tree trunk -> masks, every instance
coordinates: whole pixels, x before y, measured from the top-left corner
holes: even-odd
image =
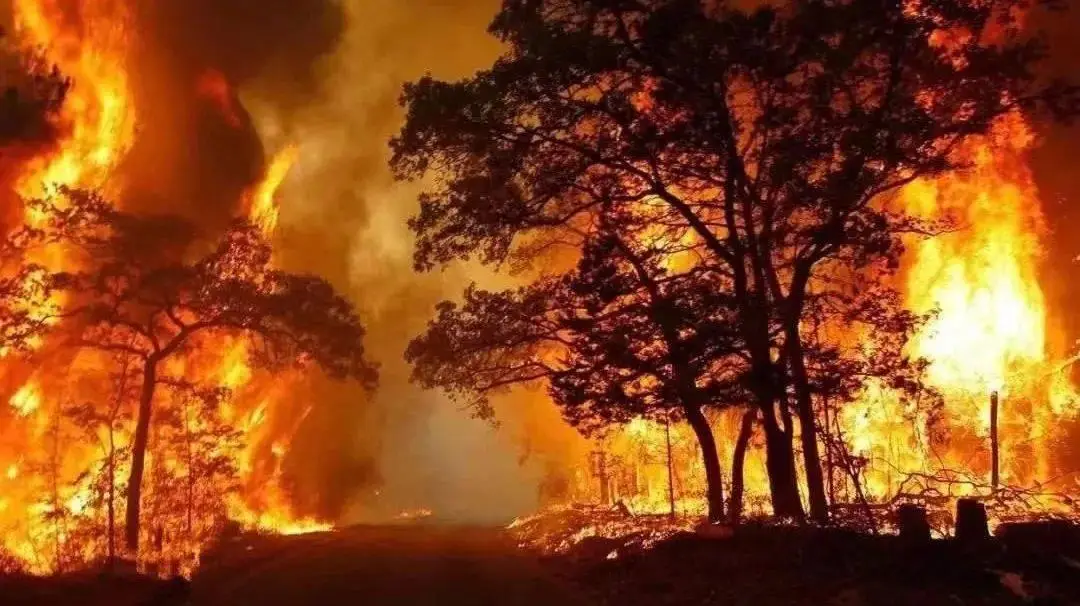
[[[820,523],[826,523],[828,519],[828,502],[821,465],[817,437],[817,425],[809,379],[805,365],[804,352],[797,320],[789,318],[786,324],[785,333],[790,375],[795,393],[796,412],[799,420],[801,444],[803,451],[806,480],[811,518]]]
[[[762,419],[766,442],[766,465],[774,514],[779,517],[789,517],[801,521],[805,519],[805,515],[798,490],[791,433],[780,428],[775,416],[774,407],[770,405],[768,409],[762,410]]]
[[[110,417],[109,438],[108,469],[108,477],[109,485],[107,498],[108,502],[107,540],[108,556],[107,568],[110,573],[115,571],[116,553],[116,547],[115,490],[116,473],[115,464],[116,451],[115,444],[115,430],[113,426],[114,421]]]
[[[724,498],[722,473],[716,443],[710,426],[700,407],[694,406],[687,406],[685,410],[688,422],[694,431],[701,449],[706,475],[707,488],[708,518],[710,522],[716,523],[724,520]]]
[[[148,442],[153,400],[156,387],[157,358],[150,358],[145,361],[132,454],[132,464],[128,483],[125,536],[127,548],[137,557],[139,540],[140,520],[141,488],[144,472],[145,458]]]
[[[186,522],[186,531],[191,542],[194,543],[193,530],[193,518],[195,478],[194,469],[194,456],[192,442],[188,405],[185,403],[184,418],[185,442],[187,461],[187,499]]]
[[[744,468],[746,452],[753,434],[754,424],[758,416],[758,412],[755,408],[744,413],[736,443],[734,448],[732,460],[732,485],[729,509],[729,519],[733,525],[739,524],[742,518],[745,481],[744,476]]]
[[[997,391],[992,391],[990,398],[990,430],[991,452],[991,489],[995,492],[998,490],[1000,482],[999,457],[998,411],[999,405],[999,395]]]
[[[665,420],[666,461],[668,488],[668,492],[670,511],[670,518],[673,522],[677,519],[676,508],[676,503],[674,483],[674,472],[672,452],[671,433],[671,420],[670,415],[666,415]]]

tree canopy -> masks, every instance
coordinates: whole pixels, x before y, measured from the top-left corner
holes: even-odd
[[[199,238],[193,226],[172,216],[136,216],[117,209],[95,192],[64,190],[61,203],[41,201],[32,203],[39,221],[16,237],[29,255],[63,255],[66,269],[56,271],[37,265],[34,273],[41,285],[32,318],[37,326],[47,326],[60,339],[58,346],[97,350],[135,361],[141,376],[127,505],[127,546],[137,548],[142,475],[157,386],[178,380],[166,375],[165,361],[192,353],[208,336],[243,335],[252,346],[247,350],[256,366],[271,369],[289,365],[317,366],[336,379],[354,380],[370,388],[376,383],[376,367],[366,358],[363,343],[365,331],[352,304],[322,278],[277,270],[271,262],[271,246],[257,227],[240,220],[218,239]]]
[[[406,124],[393,142],[393,168],[402,180],[432,175],[411,225],[418,238],[416,266],[425,270],[460,259],[525,265],[553,254],[580,261],[575,280],[591,275],[599,255],[618,254],[610,242],[652,240],[687,243],[696,257],[678,280],[698,283],[655,302],[683,313],[701,293],[713,292],[707,312],[688,316],[695,329],[700,318],[725,318],[717,341],[739,344],[726,373],[705,364],[708,376],[735,376],[761,414],[775,513],[802,517],[794,464],[792,412],[799,422],[811,513],[820,520],[827,516],[816,431],[823,360],[844,352],[820,347],[803,330],[830,298],[833,322],[867,309],[852,296],[860,276],[877,275],[882,302],[894,301],[884,278],[897,268],[904,234],[934,234],[941,226],[918,221],[891,202],[892,194],[911,182],[966,168],[961,144],[1017,112],[1068,119],[1078,111],[1076,88],[1037,80],[1033,67],[1046,55],[1043,44],[1019,28],[1022,2],[974,3],[963,0],[929,0],[925,2],[803,0],[748,10],[694,0],[507,0],[490,29],[508,48],[492,67],[456,83],[425,77],[405,87]],[[467,376],[427,372],[423,350],[461,338],[473,310],[489,305],[500,308],[516,300],[526,313],[545,308],[543,291],[560,280],[545,276],[531,289],[500,295],[471,293],[460,315],[448,306],[410,354],[430,381],[464,389]],[[602,322],[588,327],[611,343],[630,335],[663,339],[630,323],[615,330]],[[623,352],[584,340],[571,343],[576,356],[616,361]],[[901,340],[918,318],[891,312],[886,327]],[[903,347],[887,347],[898,359],[883,366],[908,374],[920,364],[903,360]],[[609,217],[639,213],[648,207],[651,229]],[[633,397],[611,392],[628,411],[641,409]],[[585,394],[592,384],[565,379],[561,384]],[[487,345],[505,353],[512,338]],[[464,356],[479,356],[474,343]],[[480,373],[473,387],[486,388]]]

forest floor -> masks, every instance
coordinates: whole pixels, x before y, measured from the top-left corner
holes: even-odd
[[[934,606],[1080,605],[1080,534],[1076,526],[1049,526],[1022,533],[1010,540],[990,539],[975,545],[940,539],[917,545],[908,544],[893,536],[873,536],[846,531],[750,525],[730,534],[710,537],[690,532],[675,533],[643,549],[634,541],[595,537],[583,540],[566,552],[547,558],[547,562],[601,606],[713,605],[740,606],[804,605],[809,606]]]
[[[532,553],[521,549],[503,529],[421,524],[414,525],[353,527],[322,533],[294,536],[263,536],[241,535],[226,539],[203,555],[201,567],[190,581],[167,582],[138,577],[111,578],[92,574],[47,578],[0,578],[0,606],[326,606],[361,604],[365,606],[507,606],[587,606],[578,589],[561,580]]]
[[[87,573],[51,579],[0,578],[1,606],[278,606],[315,604],[422,605],[687,606],[712,605],[901,606],[957,606],[1080,605],[1080,528],[1068,525],[1036,526],[1009,539],[992,539],[972,545],[943,540],[913,545],[894,537],[878,537],[839,530],[747,525],[734,532],[693,532],[684,525],[645,524],[646,529],[616,537],[585,536],[593,530],[585,529],[556,552],[542,553],[522,538],[520,525],[510,533],[497,529],[430,524],[349,528],[327,533],[289,537],[237,536],[207,553],[193,582],[167,582],[135,577],[115,579]],[[528,526],[534,531],[543,526],[534,518]]]
[[[183,581],[166,581],[140,576],[108,576],[96,573],[84,572],[52,577],[0,576],[0,606],[180,606],[186,603],[187,586]]]

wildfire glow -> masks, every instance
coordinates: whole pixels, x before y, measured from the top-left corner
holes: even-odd
[[[234,128],[241,128],[243,124],[240,110],[237,105],[232,88],[224,75],[216,70],[207,70],[199,79],[196,86],[198,94],[214,105],[217,110],[230,126]]]
[[[956,218],[956,232],[912,242],[902,264],[901,286],[911,311],[935,314],[911,343],[911,353],[930,360],[928,380],[946,399],[941,427],[931,427],[933,416],[886,388],[869,384],[861,400],[843,410],[839,424],[844,442],[859,459],[871,500],[891,498],[907,473],[934,474],[946,468],[985,478],[989,467],[990,393],[999,393],[1003,481],[1029,486],[1052,479],[1059,418],[1076,413],[1077,398],[1048,342],[1049,313],[1039,273],[1046,231],[1034,182],[1024,157],[1033,139],[1021,115],[1002,120],[990,136],[969,142],[963,151],[975,168],[955,176],[912,183],[899,197],[906,211],[926,219]],[[217,486],[202,487],[206,500],[219,499],[229,518],[246,528],[285,534],[326,531],[333,525],[295,512],[283,474],[293,438],[311,409],[292,396],[303,391],[302,377],[289,371],[266,377],[247,363],[254,342],[210,336],[189,359],[169,370],[226,392],[218,406],[209,412],[179,396],[160,403],[178,422],[173,436],[158,430],[148,456],[146,499],[146,519],[172,521],[145,531],[154,539],[140,561],[191,567],[204,544],[192,538],[215,522],[193,511],[199,471],[193,465],[196,436],[206,436],[215,463],[235,470],[236,485],[223,500]],[[130,419],[95,419],[91,429],[63,424],[65,408],[91,399],[100,407],[109,400],[84,385],[101,381],[106,360],[82,353],[68,368],[32,376],[24,369],[0,367],[11,394],[0,412],[0,468],[5,479],[0,501],[0,552],[34,573],[56,571],[69,562],[88,562],[101,555],[102,536],[79,536],[56,520],[91,519],[100,529],[102,478],[116,491],[123,491],[129,463],[119,456],[114,470],[104,464],[109,443],[130,443]],[[13,184],[22,199],[50,197],[62,186],[100,190],[111,199],[123,200],[123,165],[135,143],[139,116],[128,65],[137,49],[130,0],[13,0],[14,36],[22,47],[41,50],[74,84],[57,119],[58,139],[52,148],[29,161]],[[599,494],[638,513],[701,513],[704,485],[695,438],[686,426],[639,420],[602,440],[588,466],[575,471],[565,500],[595,500]],[[280,189],[299,158],[299,146],[288,145],[269,158],[262,178],[237,201],[267,238],[278,230]],[[197,78],[194,90],[237,129],[245,123],[235,92],[221,72],[210,69]],[[762,512],[767,487],[759,439],[748,455],[746,471],[747,512]],[[740,416],[727,414],[713,419],[725,469],[729,469]],[[664,263],[673,271],[689,262],[689,253],[676,253]],[[63,253],[40,260],[54,270],[66,267]],[[430,510],[403,511],[401,520],[431,516]],[[34,313],[49,314],[63,301],[48,301]],[[947,440],[935,445],[932,433],[944,430]],[[180,493],[186,494],[187,512],[175,504]],[[169,437],[182,447],[161,448]],[[27,223],[41,221],[28,210]]]
[[[931,379],[936,386],[947,389],[961,389],[979,397],[1008,386],[1011,373],[1045,363],[1047,356],[1045,337],[1046,309],[1037,271],[1042,255],[1040,240],[1045,234],[1040,205],[1030,175],[1018,157],[1031,141],[1024,124],[1015,120],[1000,124],[994,142],[981,142],[974,146],[975,169],[972,173],[931,183],[914,183],[905,193],[905,200],[914,214],[936,218],[948,212],[959,216],[960,232],[929,239],[919,245],[908,273],[907,288],[909,306],[917,312],[940,311],[933,323],[920,334],[915,345],[917,352],[933,360]]]
[[[898,202],[906,213],[927,220],[952,222],[951,230],[933,237],[912,238],[902,259],[898,285],[910,310],[930,317],[908,344],[908,354],[929,361],[925,382],[942,396],[943,410],[937,411],[875,382],[867,383],[860,398],[829,418],[831,432],[841,437],[851,458],[846,464],[827,454],[823,464],[835,481],[828,490],[837,503],[857,503],[845,465],[858,474],[867,500],[882,503],[924,494],[946,499],[964,496],[991,497],[997,488],[991,485],[991,394],[997,394],[1000,486],[1024,489],[1038,495],[1029,503],[1052,513],[1061,505],[1052,492],[1076,490],[1056,460],[1067,421],[1078,416],[1078,397],[1066,371],[1074,359],[1053,350],[1047,334],[1051,318],[1039,271],[1045,258],[1042,242],[1048,235],[1037,190],[1025,157],[1034,139],[1022,115],[1012,114],[1000,120],[988,136],[967,141],[960,151],[971,168],[942,178],[916,181],[899,193]],[[597,444],[591,471],[576,477],[576,485],[592,501],[622,502],[637,512],[665,513],[670,509],[668,483],[674,482],[676,512],[703,513],[700,459],[684,426],[672,426],[673,452],[666,452],[666,427],[639,419]],[[759,438],[757,447],[748,452],[745,470],[746,513],[768,513],[768,485]],[[723,466],[728,467],[737,434],[738,416],[724,413],[713,420]],[[595,469],[597,455],[605,459],[604,469]]]
[[[288,491],[281,486],[281,466],[288,457],[291,440],[308,411],[288,406],[287,389],[297,379],[288,373],[262,376],[248,366],[249,341],[210,336],[186,360],[171,365],[168,371],[205,387],[222,387],[229,394],[219,408],[209,413],[183,397],[164,395],[154,404],[177,418],[174,429],[156,431],[154,441],[174,447],[150,446],[143,499],[148,536],[136,556],[143,565],[152,563],[164,571],[190,572],[218,513],[212,504],[226,497],[225,487],[203,486],[192,454],[196,446],[215,449],[206,457],[236,470],[236,484],[220,507],[245,528],[289,534],[327,530],[332,526],[310,517],[294,515]],[[28,377],[19,369],[0,368],[6,378],[17,381],[0,416],[0,468],[8,481],[0,505],[0,563],[10,556],[23,569],[42,574],[101,557],[104,547],[102,494],[108,494],[108,444],[124,449],[131,439],[131,419],[92,418],[79,427],[70,420],[67,409],[89,401],[98,416],[107,408],[109,388],[101,386],[111,362],[99,353],[80,353],[70,366]],[[54,124],[59,134],[53,146],[25,163],[13,186],[24,200],[47,198],[62,202],[55,194],[60,187],[97,190],[122,205],[124,164],[136,140],[139,115],[128,66],[137,48],[129,0],[14,0],[14,37],[20,46],[39,52],[73,83]],[[265,176],[239,203],[247,206],[251,219],[270,237],[277,224],[276,193],[297,158],[297,148],[290,145],[269,162]],[[222,74],[210,69],[197,83],[197,93],[216,105],[234,127],[243,125],[235,96]],[[117,455],[111,481],[117,496],[117,518],[123,520],[123,495],[130,465],[126,457]],[[51,251],[39,261],[51,270],[66,269],[68,261],[62,251]],[[215,438],[203,446],[195,443],[195,436],[210,435],[225,426],[241,435]],[[50,316],[63,307],[64,301],[50,300],[30,312]],[[33,226],[41,221],[28,206],[25,220]],[[78,520],[95,531],[77,530]]]
[[[33,383],[27,383],[14,394],[10,400],[10,404],[19,416],[28,417],[39,409],[41,405],[40,394],[37,386]]]
[[[1076,397],[1060,362],[1055,362],[1047,340],[1048,311],[1039,273],[1044,254],[1040,241],[1047,235],[1038,194],[1024,156],[1033,139],[1021,115],[1011,115],[999,121],[989,136],[969,142],[963,151],[973,169],[940,179],[913,183],[900,195],[908,213],[928,219],[952,219],[956,231],[914,242],[906,257],[903,286],[909,309],[919,313],[932,313],[931,321],[912,339],[911,353],[929,360],[928,383],[943,395],[945,444],[931,445],[927,420],[913,405],[885,391],[870,389],[860,406],[846,412],[849,438],[857,453],[869,460],[868,478],[873,493],[887,498],[908,472],[936,473],[944,468],[964,472],[989,484],[991,393],[998,393],[1002,480],[1022,487],[1052,480],[1052,445],[1060,430],[1059,418],[1075,413]]]

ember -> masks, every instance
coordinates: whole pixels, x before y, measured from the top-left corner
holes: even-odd
[[[508,528],[522,545],[549,555],[560,554],[572,554],[583,549],[601,550],[608,555],[621,553],[625,554],[645,550],[674,535],[693,531],[694,524],[688,519],[674,521],[663,515],[632,516],[626,512],[603,508],[576,505],[554,508],[513,522]]]

